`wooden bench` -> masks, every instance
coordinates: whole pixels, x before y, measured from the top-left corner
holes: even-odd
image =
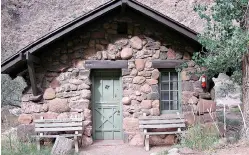
[[[149,151],[149,136],[152,135],[156,135],[175,134],[181,134],[185,132],[181,130],[186,127],[185,122],[183,115],[179,114],[167,114],[169,115],[155,116],[148,116],[144,115],[140,117],[139,118],[139,128],[143,130],[142,135],[143,133],[144,140],[144,144],[146,152],[147,151]],[[150,129],[157,129],[155,128],[166,129],[176,129],[175,131],[159,132],[152,132],[147,130]]]
[[[43,117],[41,117],[41,119],[34,120],[35,128],[35,132],[38,134],[34,137],[36,137],[37,149],[40,150],[40,140],[43,138],[56,138],[57,136],[72,137],[74,138],[75,148],[75,152],[77,152],[79,151],[78,142],[78,137],[80,137],[82,136],[83,128],[83,119],[81,118],[77,118],[59,119],[43,119]],[[64,134],[58,134],[58,132],[72,132],[72,134],[68,134],[62,133]]]

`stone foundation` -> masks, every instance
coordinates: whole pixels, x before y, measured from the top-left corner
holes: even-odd
[[[22,114],[19,118],[19,122],[26,124],[32,124],[33,119],[38,119],[42,116],[47,119],[79,117],[82,112],[84,116],[84,122],[85,129],[83,133],[83,145],[86,146],[92,144],[92,119],[91,98],[92,94],[91,89],[91,80],[90,75],[91,71],[85,68],[85,60],[128,60],[128,69],[122,69],[122,77],[123,97],[120,102],[122,102],[123,118],[123,130],[131,145],[141,145],[141,138],[138,126],[138,117],[145,113],[149,116],[156,116],[160,115],[159,79],[160,71],[152,67],[152,60],[187,60],[188,67],[181,71],[182,85],[182,106],[184,114],[192,110],[192,105],[199,104],[199,94],[203,92],[198,76],[188,74],[194,72],[198,68],[193,61],[190,60],[195,48],[191,43],[177,33],[154,22],[143,22],[151,20],[134,14],[125,16],[117,16],[100,20],[95,23],[80,29],[42,50],[39,56],[42,61],[41,66],[36,66],[35,70],[39,88],[42,95],[36,96],[32,96],[31,91],[27,90],[23,96],[22,101]],[[164,144],[171,144],[175,142],[175,138],[172,134],[167,136],[152,136],[151,145]],[[118,25],[123,22],[127,24],[127,34],[119,34],[118,29]]]

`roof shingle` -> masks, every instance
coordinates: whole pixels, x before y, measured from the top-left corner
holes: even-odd
[[[92,10],[108,2],[110,0],[54,0],[56,1],[46,0],[41,1],[39,0],[32,0],[20,2],[15,2],[15,0],[10,1],[8,0],[2,0],[2,51],[1,58],[2,56],[2,61],[5,60],[25,47],[48,33],[53,31],[76,18],[87,13]],[[195,31],[201,32],[203,28],[203,22],[193,10],[193,6],[198,3],[209,2],[209,0],[193,0],[189,1],[181,0],[160,0],[156,1],[150,0],[136,0],[139,2],[150,7],[155,10],[177,21]]]

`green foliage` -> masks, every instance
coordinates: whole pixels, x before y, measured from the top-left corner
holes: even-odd
[[[166,150],[156,153],[156,155],[167,155],[169,153],[167,152],[169,151]]]
[[[201,67],[205,67],[208,69],[204,72],[210,77],[213,77],[215,74],[229,72],[233,72],[233,78],[236,82],[241,83],[242,76],[241,67],[242,59],[243,55],[247,52],[247,45],[249,40],[249,36],[247,32],[244,27],[243,22],[245,11],[248,0],[215,0],[215,3],[209,9],[207,6],[203,6],[199,5],[195,7],[195,11],[199,14],[200,17],[206,21],[206,26],[203,33],[199,35],[199,42],[206,48],[199,53],[195,53],[193,56],[193,60]]]
[[[51,149],[52,148],[46,147],[41,149],[41,151],[37,151],[36,144],[31,142],[21,142],[16,139],[17,138],[12,136],[14,135],[9,135],[7,136],[2,136],[1,141],[2,145],[1,146],[1,154],[4,155],[50,155]]]
[[[181,145],[194,149],[203,150],[211,149],[214,145],[218,142],[219,138],[218,134],[213,133],[205,130],[201,127],[202,126],[198,124],[188,129],[186,134],[183,138],[182,136],[182,143]]]
[[[25,87],[27,87],[27,85],[25,81],[22,77],[18,76],[13,81],[10,76],[6,74],[1,74],[1,89],[2,87],[1,96],[2,106],[5,105],[11,105],[18,106],[20,105],[22,93]]]
[[[35,142],[31,138],[26,142],[19,141],[17,137],[16,138],[16,133],[9,133],[1,136],[1,154],[4,155],[51,155],[52,146],[42,146],[40,151],[37,150],[37,146]],[[79,155],[79,153],[76,153],[73,148],[68,154],[69,155]]]

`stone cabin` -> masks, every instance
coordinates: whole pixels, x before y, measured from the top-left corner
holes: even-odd
[[[63,26],[57,30],[41,38],[20,51],[2,63],[2,73],[7,73],[13,76],[22,75],[30,86],[23,94],[21,106],[22,113],[19,118],[19,122],[28,126],[32,126],[32,121],[42,116],[47,119],[78,117],[83,112],[85,127],[82,140],[84,146],[90,145],[96,140],[123,140],[133,145],[142,145],[141,137],[138,125],[138,117],[145,113],[149,116],[159,116],[177,112],[185,114],[187,124],[194,124],[192,110],[202,106],[213,104],[213,102],[199,98],[199,94],[203,92],[198,76],[188,73],[193,73],[200,68],[191,60],[192,52],[198,52],[201,47],[197,41],[197,33],[175,21],[135,1],[130,0],[124,1],[112,1],[77,19]],[[151,136],[151,145],[170,144],[175,142],[175,135]],[[184,63],[186,68],[176,70]],[[199,113],[203,114],[206,110],[200,110]],[[199,117],[206,117],[205,113]]]

